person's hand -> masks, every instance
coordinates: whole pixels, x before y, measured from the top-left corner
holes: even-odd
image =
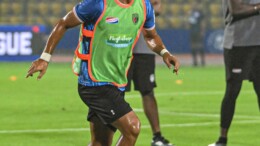
[[[169,53],[165,53],[163,56],[163,59],[164,63],[169,67],[167,68],[171,68],[173,64],[174,68],[173,70],[176,74],[177,76],[178,73],[178,69],[179,71],[180,64],[177,58]]]
[[[37,59],[37,60],[32,62],[32,64],[27,73],[26,78],[30,77],[30,76],[32,77],[34,73],[39,71],[40,73],[37,78],[37,80],[40,80],[45,73],[47,69],[48,65],[48,62],[41,59]]]

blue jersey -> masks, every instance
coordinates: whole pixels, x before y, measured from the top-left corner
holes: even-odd
[[[75,15],[76,15],[81,22],[84,23],[85,28],[88,30],[93,30],[96,23],[101,14],[102,14],[104,6],[104,1],[102,0],[83,0],[83,1],[75,6],[73,10]],[[95,82],[90,79],[88,72],[88,65],[86,61],[82,61],[80,72],[78,80],[79,84],[81,84],[87,86],[97,86],[108,85],[112,85],[112,83],[106,82]],[[155,25],[155,20],[154,11],[152,6],[149,0],[145,0],[146,8],[146,20],[144,24],[144,28],[147,29],[152,29]],[[85,54],[89,53],[90,42],[90,38],[84,38],[83,43],[83,53]],[[123,91],[124,87],[122,88],[118,88]]]

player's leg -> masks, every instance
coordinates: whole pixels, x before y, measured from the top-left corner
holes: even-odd
[[[200,36],[198,34],[194,34],[193,32],[191,39],[191,52],[192,56],[193,66],[197,66],[199,65],[199,61],[201,60],[199,60],[201,56],[200,55],[201,51],[200,53],[200,45],[201,47],[200,43],[201,45]]]
[[[135,113],[132,111],[128,113],[114,122],[113,123],[114,126],[118,128],[122,135],[120,137],[117,143],[117,146],[124,145],[128,145],[126,144],[133,145],[135,143],[140,131],[140,122],[137,117]],[[136,64],[136,57],[134,57],[132,61],[127,75],[128,83],[126,87],[125,86],[125,91],[131,91],[131,82],[133,78],[133,75]]]
[[[137,90],[141,93],[143,105],[143,109],[152,129],[153,133],[152,145],[156,146],[157,145],[166,146],[170,146],[171,145],[169,141],[164,138],[161,133],[161,131],[159,123],[159,117],[157,104],[156,99],[153,92],[153,88],[156,87],[155,78],[155,55],[147,54],[137,54],[139,55],[135,55],[135,65],[133,74],[133,78],[135,89],[136,90]]]
[[[159,118],[158,108],[156,99],[153,91],[148,91],[146,92],[141,92],[142,96],[143,106],[145,114],[149,122],[153,132],[152,146],[172,146],[172,144],[166,139],[162,136],[160,127]]]
[[[124,92],[120,90],[116,87],[111,85],[91,87],[85,86],[79,84],[78,91],[79,89],[79,94],[82,100],[89,108],[88,120],[91,122],[91,131],[92,143],[111,143],[111,139],[113,136],[113,131],[118,127],[122,132],[122,128],[117,125],[121,124],[123,128],[127,128],[129,129],[125,130],[131,134],[129,136],[128,133],[121,133],[128,138],[135,134],[140,132],[133,131],[136,129],[131,128],[131,123],[133,127],[138,127],[140,123],[136,115],[132,113],[132,109],[129,105],[124,98]],[[135,143],[136,139],[130,139],[129,144]],[[111,124],[115,122],[115,127]],[[125,124],[124,123],[128,124],[128,128]],[[122,118],[124,120],[118,120]],[[105,131],[102,131],[103,127]],[[132,121],[128,123],[127,121]],[[111,130],[108,129],[113,129]]]
[[[135,89],[139,91],[142,97],[143,107],[145,114],[149,121],[153,132],[154,134],[160,132],[159,120],[157,103],[153,92],[153,88],[156,87],[155,78],[155,55],[149,54],[139,54],[135,55],[135,63],[133,75],[133,78]]]
[[[121,135],[117,143],[117,146],[134,146],[138,137],[138,136],[140,132],[140,128],[141,124],[140,121],[137,116],[133,111],[131,111],[118,119],[111,124],[118,129],[121,133]]]
[[[79,84],[78,87],[78,91],[81,98],[84,103],[89,107],[88,118],[87,118],[90,123],[90,127],[91,139],[89,146],[110,146],[112,143],[112,141],[115,129],[112,129],[107,123],[102,116],[110,117],[108,111],[107,113],[107,109],[103,108],[102,107],[103,104],[110,104],[105,100],[103,100],[104,93],[106,88],[104,87],[89,87]]]
[[[191,52],[192,56],[193,66],[197,66],[198,64],[197,53],[197,49],[196,48],[192,48]]]
[[[242,84],[242,80],[239,81],[235,80],[230,80],[226,82],[226,91],[224,97],[222,101],[221,110],[221,137],[227,137],[227,133],[232,121],[235,110],[236,100],[241,89]]]
[[[241,89],[242,81],[240,82],[234,80],[232,81],[227,81],[226,84],[226,89],[224,97],[222,101],[221,110],[221,123],[220,136],[218,140],[214,143],[209,145],[210,146],[226,146],[227,142],[228,130],[231,124],[233,117],[235,109],[235,105],[240,89]]]
[[[91,141],[89,145],[90,146],[108,146],[112,145],[113,136],[114,134],[114,130],[105,125],[101,121],[98,117],[94,116],[93,116],[90,121],[90,127],[91,137]]]
[[[260,50],[259,46],[257,49],[256,47],[255,54],[258,54],[254,61],[253,69],[253,73],[254,77],[253,82],[254,89],[257,95],[258,100],[258,104],[259,110],[260,112],[260,51],[258,50]]]
[[[203,46],[201,44],[200,48],[199,53],[200,51],[201,64],[203,66],[205,66],[205,52]]]
[[[153,90],[151,91],[144,92],[142,93],[141,91],[142,98],[143,108],[146,116],[151,126],[153,133],[157,133],[160,132],[159,119],[158,109],[157,104],[156,98],[155,98]]]
[[[257,95],[258,100],[258,104],[259,110],[260,112],[260,79],[259,81],[260,77],[257,78],[259,79],[254,80],[253,83],[254,89]]]
[[[226,76],[226,88],[224,97],[222,101],[221,108],[221,121],[220,125],[221,127],[220,132],[220,136],[216,143],[209,145],[210,146],[225,146],[227,142],[228,132],[230,126],[234,115],[235,110],[236,100],[238,96],[242,86],[243,79],[245,78],[246,74],[243,74],[247,72],[245,68],[248,63],[244,60],[247,60],[249,55],[250,54],[242,50],[246,48],[233,48],[235,49],[227,50],[229,49],[224,49],[224,56]]]

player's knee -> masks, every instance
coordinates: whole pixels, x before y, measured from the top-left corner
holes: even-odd
[[[140,132],[141,124],[139,120],[140,119],[134,119],[131,123],[131,124],[128,128],[127,132],[124,134],[123,134],[129,141],[134,142],[136,141]]]
[[[149,97],[154,98],[154,94],[153,90],[146,90],[144,91],[140,91],[140,92],[143,98],[144,97]]]
[[[242,84],[242,80],[235,80],[231,79],[226,82],[226,84],[227,82],[225,94],[225,98],[231,100],[236,100],[237,97],[241,89]]]
[[[137,118],[133,120],[131,126],[130,131],[131,135],[133,138],[137,138],[140,132],[141,127],[141,123],[139,119]]]
[[[127,139],[127,141],[132,142],[134,143],[136,140],[140,132],[141,124],[140,120],[139,119],[135,114],[134,112],[131,112],[126,115],[128,116],[124,116],[123,123],[121,120],[121,123],[117,124],[119,123],[114,123],[116,128],[117,126],[120,131],[124,139]]]

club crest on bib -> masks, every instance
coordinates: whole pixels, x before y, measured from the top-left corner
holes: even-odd
[[[137,23],[139,20],[139,15],[137,13],[133,13],[135,14],[132,14],[132,20],[134,24],[138,24]]]

